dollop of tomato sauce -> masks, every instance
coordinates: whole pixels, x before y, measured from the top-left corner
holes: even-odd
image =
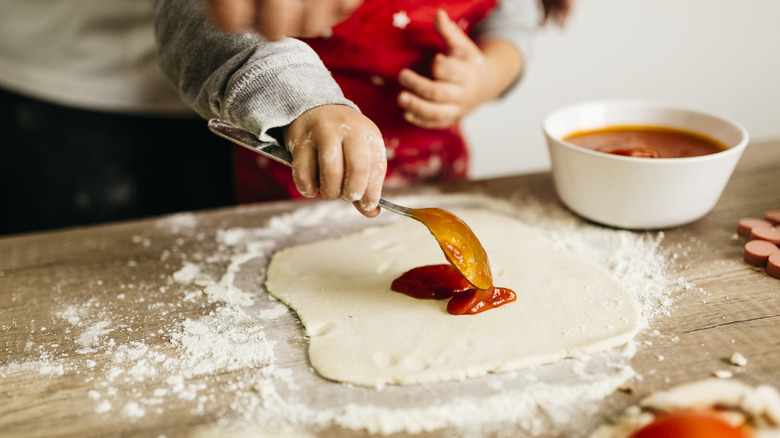
[[[394,280],[391,285],[391,290],[419,299],[448,299],[447,312],[454,315],[468,314],[473,315],[498,307],[516,300],[515,292],[507,288],[490,286],[487,290],[477,288],[467,281],[455,267],[449,264],[423,266],[411,269]]]

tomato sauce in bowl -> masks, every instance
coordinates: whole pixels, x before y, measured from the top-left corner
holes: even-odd
[[[741,124],[727,117],[706,111],[667,103],[641,100],[597,100],[566,105],[548,114],[541,125],[549,150],[553,180],[559,198],[569,209],[585,218],[604,225],[621,228],[642,230],[670,228],[692,222],[702,217],[715,206],[749,140],[748,132]],[[621,140],[616,144],[600,143],[590,149],[579,145],[575,135],[594,131],[600,136],[628,136],[630,140]],[[675,146],[679,140],[704,146],[705,152],[688,150],[688,146]],[[638,144],[637,138],[648,134],[656,138],[660,134],[661,140]]]
[[[605,128],[574,132],[562,139],[567,142],[581,147],[600,152],[618,155],[642,158],[680,158],[693,157],[712,154],[727,150],[727,147],[716,140],[697,133],[670,128],[646,126],[612,126]]]

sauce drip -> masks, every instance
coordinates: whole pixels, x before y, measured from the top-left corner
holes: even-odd
[[[697,133],[663,127],[641,126],[613,126],[595,130],[574,132],[563,139],[568,142],[592,150],[611,154],[643,158],[684,158],[712,154],[726,150],[725,146],[713,139]]]
[[[467,314],[474,315],[500,306],[516,300],[516,294],[510,289],[491,286],[484,289],[476,288],[466,280],[454,266],[447,264],[430,265],[414,268],[406,272],[392,282],[391,287],[394,292],[399,292],[418,299],[450,299],[447,306],[447,310],[450,314],[457,315]]]
[[[445,210],[437,208],[411,209],[411,217],[423,223],[435,237],[449,262],[475,287],[479,289],[487,289],[492,287],[492,275],[487,255],[482,245],[467,224],[453,214]]]

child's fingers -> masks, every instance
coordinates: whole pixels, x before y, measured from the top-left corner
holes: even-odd
[[[331,200],[336,199],[340,196],[343,183],[344,173],[344,158],[341,141],[341,138],[321,138],[318,142],[318,147],[319,189],[320,193],[324,199]]]
[[[387,159],[385,146],[381,135],[367,135],[366,140],[372,153],[372,158],[369,177],[367,183],[366,189],[362,197],[355,205],[362,214],[368,217],[376,217],[379,213],[379,208],[378,203],[380,198],[387,169]]]
[[[404,69],[399,75],[399,83],[411,93],[416,95],[424,99],[434,102],[452,102],[457,101],[460,97],[459,87],[447,81],[442,80],[436,81],[418,74],[412,70]],[[405,99],[403,91],[399,96],[399,103],[402,107],[407,108],[404,104]]]
[[[351,107],[340,105],[323,105],[308,110],[291,123],[284,131],[287,147],[293,156],[293,175],[296,185],[301,193],[310,197],[316,195],[317,191],[326,199],[331,200],[339,198],[350,201],[361,201],[367,215],[376,209],[386,168],[386,156],[381,134],[375,124]]]
[[[473,62],[465,61],[461,59],[437,54],[434,59],[431,69],[431,73],[434,80],[441,81],[445,81],[460,84],[468,84],[472,76]]]
[[[365,142],[353,135],[345,136],[343,144],[344,154],[345,169],[343,186],[340,197],[344,200],[349,201],[357,201],[363,197],[367,187],[371,170],[372,158],[371,150]]]
[[[452,103],[441,103],[428,101],[410,93],[402,92],[399,96],[399,104],[405,109],[404,116],[408,122],[421,127],[431,129],[440,129],[448,127],[455,123],[458,119],[459,115],[459,110],[458,106]]]
[[[368,218],[372,218],[376,217],[380,214],[381,208],[377,206],[377,207],[370,209],[366,209],[363,205],[363,200],[353,202],[353,204],[358,211],[363,215]]]
[[[447,47],[447,54],[458,58],[467,59],[471,59],[477,56],[482,56],[478,47],[464,31],[454,22],[450,19],[445,11],[438,9],[434,21],[434,27],[444,40]]]
[[[303,139],[292,139],[288,140],[287,148],[291,151],[293,157],[292,174],[294,182],[298,191],[304,196],[310,198],[316,196],[319,190],[318,182],[318,170],[316,150],[310,137]]]

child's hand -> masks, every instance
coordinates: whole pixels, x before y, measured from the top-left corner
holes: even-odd
[[[479,46],[455,23],[451,20],[443,10],[438,10],[434,22],[436,30],[443,38],[447,46],[447,52],[436,54],[432,64],[432,80],[409,69],[402,70],[399,75],[399,83],[406,89],[398,95],[398,105],[405,110],[404,115],[407,121],[420,127],[432,129],[444,129],[456,123],[479,105],[500,95],[516,80],[522,69],[522,56],[509,42],[495,39],[486,41]]]
[[[386,171],[387,161],[384,144],[381,133],[374,123],[358,111],[343,105],[323,105],[307,111],[290,124],[285,133],[285,142],[293,157],[293,178],[299,192],[306,197],[313,197],[319,192],[323,198],[330,200],[340,198],[352,202],[361,213],[368,217],[375,217],[379,212],[378,204]]]
[[[455,123],[481,103],[485,93],[484,86],[487,76],[485,60],[479,48],[443,10],[438,10],[434,22],[436,30],[444,38],[448,52],[436,54],[432,66],[432,80],[409,69],[402,70],[399,76],[399,83],[408,90],[399,93],[398,103],[405,111],[405,118],[411,123],[426,128],[445,128]]]

